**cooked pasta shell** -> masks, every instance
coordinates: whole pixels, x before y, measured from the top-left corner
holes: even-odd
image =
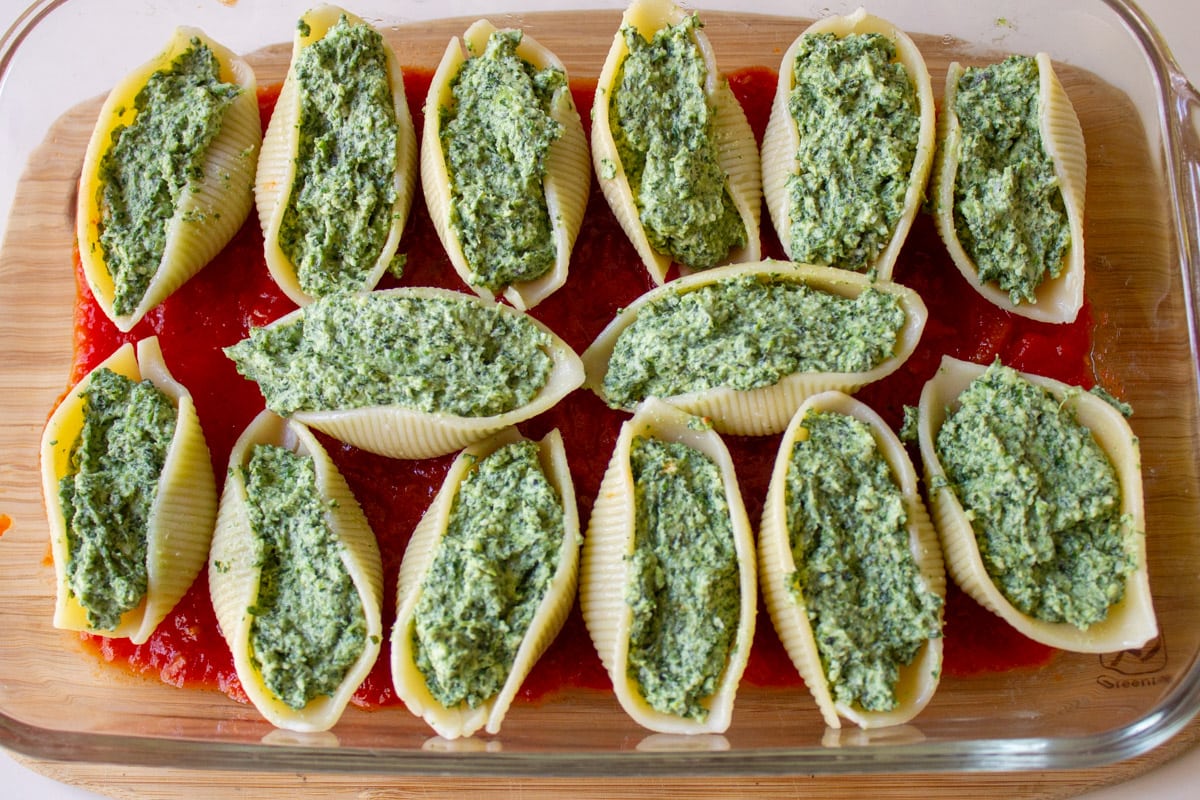
[[[586,386],[607,401],[603,386],[609,363],[620,336],[647,306],[696,289],[740,276],[754,275],[764,282],[786,281],[805,284],[819,291],[846,298],[855,298],[869,287],[896,296],[905,315],[892,355],[868,371],[851,373],[814,372],[789,374],[775,384],[742,391],[725,386],[661,398],[689,413],[709,418],[718,431],[740,435],[767,435],[782,432],[798,406],[810,395],[832,389],[850,392],[884,377],[894,371],[910,356],[920,339],[928,313],[920,296],[906,287],[885,281],[870,281],[865,275],[832,268],[769,260],[717,268],[678,279],[643,295],[621,311],[582,356],[587,375]]]
[[[715,138],[718,146],[717,160],[726,177],[730,195],[746,230],[746,246],[731,251],[726,263],[757,261],[760,257],[761,175],[759,156],[753,133],[745,114],[724,76],[719,72],[710,41],[698,27],[691,33],[708,69],[704,90],[708,104],[715,112]],[[622,64],[630,52],[619,29],[600,73],[592,111],[591,146],[593,166],[608,204],[656,284],[662,284],[672,263],[672,258],[655,250],[648,239],[640,217],[638,207],[618,152],[610,122],[610,105]],[[634,26],[644,39],[650,40],[658,30],[679,24],[690,15],[669,0],[633,0],[622,17],[621,27]],[[681,265],[681,273],[692,271]]]
[[[949,66],[942,109],[938,123],[938,151],[933,190],[933,208],[939,234],[958,270],[982,296],[1000,308],[1037,321],[1057,323],[1073,322],[1082,306],[1085,270],[1085,252],[1083,227],[1087,164],[1086,147],[1078,117],[1045,52],[1035,55],[1039,77],[1039,129],[1044,149],[1053,164],[1066,211],[1071,243],[1065,255],[1063,270],[1056,279],[1047,275],[1035,291],[1036,302],[1013,304],[1009,294],[993,282],[981,283],[978,277],[978,268],[959,240],[955,222],[954,193],[961,157],[961,126],[955,110],[959,82],[964,70],[957,61]]]
[[[1133,536],[1128,546],[1137,566],[1126,580],[1124,598],[1109,608],[1107,618],[1082,630],[1070,624],[1046,622],[1020,612],[1001,593],[985,570],[970,517],[949,485],[934,442],[949,413],[957,408],[960,395],[988,367],[944,356],[937,374],[923,387],[919,409],[919,442],[934,522],[941,538],[949,574],[970,596],[1031,639],[1056,648],[1080,652],[1110,652],[1139,647],[1158,634],[1147,572],[1144,534]],[[1145,531],[1140,455],[1137,441],[1123,415],[1101,398],[1051,379],[1021,372],[1023,378],[1046,389],[1066,407],[1072,410],[1081,424],[1088,428],[1114,467],[1121,490],[1121,510],[1136,531]]]
[[[829,412],[850,416],[868,425],[900,491],[907,518],[910,549],[925,588],[944,600],[946,587],[943,560],[938,538],[919,492],[916,472],[901,442],[883,420],[866,405],[842,393],[834,390],[809,397],[797,411],[782,439],[765,503],[759,541],[759,568],[765,602],[777,632],[789,656],[803,678],[829,727],[839,728],[842,717],[865,729],[903,724],[918,714],[930,702],[939,682],[943,649],[942,638],[928,638],[910,664],[901,667],[895,690],[897,705],[892,711],[873,711],[834,700],[805,604],[789,590],[789,577],[797,569],[787,521],[787,478],[794,444],[807,433],[803,422],[810,413]]]
[[[300,306],[312,301],[313,295],[302,287],[297,266],[280,246],[280,233],[292,195],[297,188],[302,110],[302,97],[296,74],[296,62],[305,49],[324,38],[343,17],[352,26],[368,25],[362,19],[336,6],[326,5],[309,11],[302,16],[294,38],[291,64],[263,139],[263,148],[254,182],[254,198],[263,235],[266,263],[273,278],[286,295]],[[371,268],[357,285],[339,286],[345,291],[369,290],[379,282],[395,254],[408,216],[415,187],[417,164],[416,136],[406,97],[402,70],[393,50],[384,43],[383,50],[390,87],[391,103],[397,125],[393,179],[395,198],[385,241]]]
[[[393,298],[443,298],[522,319],[549,337],[548,352],[552,365],[547,381],[526,405],[498,414],[478,417],[461,416],[449,413],[430,413],[394,405],[382,405],[345,409],[297,411],[290,416],[299,422],[361,449],[394,458],[416,459],[448,454],[480,440],[495,432],[546,411],[583,383],[584,371],[578,355],[545,325],[507,306],[454,291],[425,287],[415,287],[376,291],[361,296],[369,302],[387,302]],[[302,323],[306,309],[301,308],[271,323],[271,329]],[[354,370],[356,365],[342,358],[328,365],[335,370]],[[435,336],[440,333],[435,328],[416,331],[417,336]],[[463,348],[474,346],[474,342],[460,342]],[[396,326],[409,324],[404,320],[397,318]]]
[[[794,66],[803,37],[819,34],[831,34],[840,39],[852,35],[881,34],[896,46],[896,61],[905,68],[916,94],[918,109],[918,137],[914,159],[907,178],[907,189],[901,211],[886,245],[861,271],[873,271],[878,279],[889,280],[896,260],[922,202],[934,154],[936,125],[931,80],[922,55],[914,43],[904,32],[885,20],[868,14],[861,8],[849,15],[828,17],[815,23],[801,33],[784,54],[779,71],[779,80],[762,146],[763,191],[770,216],[785,252],[795,258],[792,243],[792,222],[795,212],[789,201],[788,179],[796,173],[797,153],[801,144],[796,123],[788,112],[788,98],[794,87]]]
[[[177,408],[175,432],[162,469],[146,532],[147,590],[142,604],[124,613],[118,626],[111,630],[95,630],[89,625],[86,611],[68,587],[66,569],[69,556],[67,526],[59,493],[60,480],[71,472],[71,450],[84,424],[84,393],[88,388],[93,370],[65,397],[50,417],[41,441],[41,462],[43,490],[48,512],[57,591],[54,626],[130,639],[134,644],[143,644],[188,590],[206,561],[217,509],[216,487],[209,452],[189,390],[174,380],[165,365],[156,337],[140,340],[136,347],[126,343],[99,365],[132,380],[150,380]]]
[[[240,682],[251,702],[273,726],[295,731],[324,731],[336,724],[351,697],[375,664],[381,645],[382,564],[378,545],[367,521],[350,488],[316,438],[304,426],[264,411],[253,420],[233,446],[209,559],[209,589],[220,630],[230,648]],[[315,698],[298,710],[281,701],[267,686],[251,654],[250,636],[262,579],[256,537],[252,529],[244,471],[256,445],[278,445],[313,460],[320,496],[326,505],[325,518],[340,546],[341,558],[361,601],[366,627],[363,650],[333,693]]]
[[[537,444],[543,472],[556,492],[563,509],[564,535],[550,580],[527,629],[501,690],[472,709],[466,701],[449,708],[435,698],[417,665],[413,634],[417,605],[447,526],[457,493],[471,466],[505,445],[522,440],[515,428],[508,428],[462,452],[452,464],[440,490],[413,533],[400,566],[397,597],[397,617],[391,640],[391,670],[397,694],[411,712],[423,718],[444,739],[470,736],[482,728],[489,734],[498,733],[507,710],[526,676],[560,630],[574,601],[578,575],[580,532],[574,491],[561,436],[556,429]]]
[[[585,537],[580,571],[580,605],[585,623],[600,658],[611,679],[618,702],[636,723],[654,731],[671,734],[721,733],[729,727],[738,684],[747,663],[754,634],[757,603],[757,579],[752,530],[743,505],[732,461],[720,436],[686,413],[652,398],[643,403],[636,414],[623,425],[596,499]],[[732,525],[738,568],[739,593],[738,629],[724,670],[713,693],[703,704],[708,710],[707,719],[697,720],[658,711],[649,704],[627,669],[633,613],[628,596],[631,591],[631,558],[635,548],[636,494],[630,460],[634,437],[647,437],[691,447],[715,462],[721,474]]]
[[[129,331],[150,311],[207,264],[223,249],[244,223],[252,205],[252,187],[262,136],[255,76],[249,64],[195,28],[178,27],[164,51],[117,83],[104,102],[87,148],[81,174],[76,214],[76,232],[80,258],[87,281],[100,307],[121,331]],[[189,176],[165,225],[163,247],[145,290],[137,300],[117,300],[119,288],[100,236],[108,214],[101,194],[105,184],[102,167],[105,156],[114,146],[114,133],[135,123],[138,115],[135,98],[155,73],[169,68],[174,60],[192,48],[194,40],[208,47],[216,57],[220,81],[238,86],[239,92],[225,110],[218,132],[206,147],[199,176]]]
[[[571,252],[582,222],[590,187],[590,167],[587,143],[579,114],[574,104],[569,86],[565,84],[555,92],[551,104],[551,116],[562,125],[562,135],[551,144],[546,156],[546,171],[543,188],[551,223],[556,255],[553,266],[541,277],[513,284],[504,289],[503,296],[517,309],[531,308],[563,285],[567,278]],[[490,299],[494,294],[485,287],[472,284],[473,269],[466,259],[456,227],[452,222],[452,191],[441,136],[444,119],[440,111],[453,105],[452,85],[467,58],[485,52],[489,36],[498,30],[487,20],[479,20],[466,30],[461,47],[457,38],[451,40],[434,75],[426,102],[420,160],[422,187],[432,222],[456,272],[482,297]],[[538,70],[552,67],[567,73],[558,57],[528,35],[523,35],[516,54]]]

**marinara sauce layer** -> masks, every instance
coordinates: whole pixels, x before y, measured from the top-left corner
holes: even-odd
[[[295,308],[268,275],[258,221],[253,215],[229,246],[209,265],[126,334],[119,333],[92,299],[77,260],[73,384],[125,342],[158,335],[168,367],[192,394],[208,441],[218,485],[222,485],[231,447],[243,429],[265,405],[256,384],[241,377],[221,350]],[[931,313],[918,349],[895,374],[856,393],[898,430],[905,405],[917,405],[922,385],[934,375],[943,354],[984,364],[999,358],[1009,366],[1089,388],[1095,383],[1090,362],[1092,319],[1086,304],[1075,324],[1053,325],[1031,321],[992,306],[969,286],[950,261],[929,217],[921,215],[911,229],[892,279],[919,292]],[[654,286],[593,181],[586,217],[573,252],[567,285],[531,311],[581,353],[620,309]],[[246,700],[211,607],[204,573],[145,645],[83,634],[85,641],[105,661],[176,686],[215,688],[240,701]],[[378,539],[385,569],[384,629],[391,630],[398,568],[409,536],[439,488],[453,457],[398,462],[320,437],[359,500]],[[945,612],[944,675],[963,676],[1044,665],[1056,652],[1022,636],[950,585]],[[538,439],[554,427],[562,431],[583,521],[587,520],[620,425],[629,415],[609,409],[589,391],[581,389],[541,416],[520,426],[524,435]],[[611,688],[576,608],[561,632],[526,680],[520,697],[528,702],[566,690]],[[470,292],[453,271],[418,192],[399,249],[408,256],[402,279],[386,277],[380,286],[435,286]],[[777,437],[726,437],[751,521],[759,519],[779,441]],[[768,687],[798,687],[802,684],[764,613],[761,619],[744,683]],[[774,70],[754,67],[731,74],[729,79],[760,141],[777,81]],[[386,656],[381,658],[353,699],[357,705],[371,708],[397,705]],[[432,73],[409,70],[404,78],[417,131]],[[596,82],[573,81],[572,90],[586,128]],[[764,209],[763,257],[785,259]],[[259,90],[264,129],[279,91],[276,87]]]

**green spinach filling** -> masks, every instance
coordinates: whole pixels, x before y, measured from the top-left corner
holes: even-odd
[[[159,481],[175,431],[177,412],[171,400],[148,380],[135,381],[103,367],[94,371],[83,394],[83,426],[71,448],[69,471],[59,481],[59,497],[65,523],[67,550],[66,579],[69,590],[86,611],[89,626],[99,630],[112,630],[118,626],[122,615],[140,604],[148,589],[147,539],[151,510],[157,496]]]
[[[541,468],[537,443],[521,441],[500,448],[473,465],[460,486],[452,506],[447,527],[422,586],[415,612],[412,634],[417,665],[436,701],[452,709],[464,702],[473,709],[497,694],[503,688],[524,638],[555,573],[565,531],[562,502]]]
[[[648,704],[660,712],[703,721],[709,713],[704,703],[717,689],[737,637],[740,605],[740,582],[732,523],[721,474],[714,460],[687,445],[638,436],[633,439],[629,455],[635,494],[635,539],[625,597],[632,610],[627,671]]]
[[[708,69],[691,33],[703,25],[694,14],[677,24],[657,31],[649,42],[631,25],[621,29],[629,53],[620,66],[613,85],[609,113],[612,135],[651,247],[696,270],[725,262],[731,249],[745,245],[748,234],[731,196],[726,176],[719,163],[715,128],[716,112],[709,106],[704,89]]]
[[[959,396],[959,407],[948,415],[936,438],[936,449],[950,485],[971,519],[984,566],[1000,592],[1021,612],[1047,622],[1064,622],[1083,629],[1106,618],[1109,607],[1123,599],[1126,579],[1137,566],[1127,546],[1134,534],[1129,517],[1121,514],[1121,491],[1110,459],[1072,412],[1048,392],[997,361]]]
[[[219,80],[220,67],[212,50],[195,38],[190,47],[174,59],[169,66],[153,73],[134,98],[135,115],[132,123],[114,128],[110,145],[99,162],[99,245],[114,284],[113,311],[119,315],[130,315],[141,302],[163,258],[169,225],[176,215],[186,191],[204,177],[204,161],[210,144],[221,129],[226,111],[242,90],[236,85]]]
[[[547,154],[553,142],[562,135],[562,125],[550,115],[556,93],[567,86],[564,72],[552,67],[538,70],[515,53],[523,34],[517,30],[493,32],[483,53],[467,59],[452,82],[453,105],[442,108],[441,138],[452,191],[451,218],[471,270],[471,282],[495,292],[512,283],[533,280],[548,271],[555,263],[557,251],[544,188]]]
[[[959,80],[954,108],[961,126],[960,156],[953,199],[955,229],[966,254],[975,262],[981,283],[995,282],[1001,290],[1008,292],[1013,303],[1036,301],[1036,292],[1043,280],[1061,275],[1071,238],[1065,206],[1053,163],[1045,150],[1040,131],[1039,66],[1034,58],[1013,55],[1001,63],[982,68],[967,68]]]
[[[724,386],[743,391],[776,384],[787,375],[798,372],[860,372],[870,370],[892,355],[907,316],[894,295],[868,287],[855,298],[846,298],[793,281],[748,275],[725,279],[691,291],[666,294],[641,309],[636,320],[618,336],[602,385],[610,406],[629,409],[648,396],[669,397]]]
[[[398,127],[383,37],[367,24],[352,24],[343,16],[322,38],[299,51],[292,70],[298,93],[299,126],[295,176],[279,231],[279,246],[296,267],[300,288],[315,298],[337,291],[363,289],[368,276],[377,263],[395,218]]]
[[[285,416],[300,410],[332,410],[394,405],[418,411],[478,417],[501,414],[527,404],[546,385],[554,363],[547,349],[551,338],[528,318],[496,306],[483,306],[466,297],[429,297],[377,292],[328,295],[303,308],[292,322],[252,329],[248,338],[225,350],[243,376],[258,382],[270,409]]]
[[[795,159],[795,171],[787,180],[791,242],[788,255],[797,261],[864,271],[888,245],[903,211],[919,137],[919,109],[915,90],[904,65],[896,61],[896,45],[880,34],[853,34],[840,38],[828,33],[802,37],[793,66],[794,86],[788,98],[788,110],[797,127],[799,145]]]
[[[327,503],[320,495],[313,459],[274,445],[255,445],[244,472],[249,522],[255,537],[260,575],[257,599],[249,611],[253,616],[249,636],[251,658],[270,692],[292,709],[302,709],[316,697],[332,695],[363,652],[366,640],[366,623],[362,601],[343,559],[343,548],[326,520]]]
[[[902,495],[868,425],[845,414],[814,411],[804,418],[807,437],[794,444],[786,477],[787,526],[796,569],[788,578],[790,592],[805,604],[824,671],[836,702],[872,711],[889,711],[897,706],[895,690],[901,667],[910,664],[928,639],[940,636],[941,598],[925,587],[912,551]]]

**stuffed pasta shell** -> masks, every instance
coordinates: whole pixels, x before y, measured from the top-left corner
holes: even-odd
[[[655,283],[662,284],[673,261],[685,272],[736,262],[760,259],[761,177],[757,145],[744,112],[720,71],[698,15],[686,13],[668,0],[634,0],[625,12],[600,75],[593,108],[591,134],[593,165],[607,201]]]
[[[585,623],[623,709],[640,725],[661,733],[683,734],[722,733],[729,725],[738,684],[746,665],[754,632],[757,597],[753,536],[728,451],[718,435],[701,420],[653,398],[642,404],[633,418],[624,423],[595,503],[584,542],[580,580],[580,603]]]
[[[1040,322],[1071,323],[1082,306],[1085,268],[1083,222],[1087,164],[1086,148],[1080,123],[1046,53],[1034,57],[1014,56],[994,65],[965,69],[955,62],[949,66],[943,112],[939,119],[939,146],[933,202],[938,231],[959,271],[983,297],[1001,308]]]
[[[42,486],[49,519],[57,595],[54,626],[127,639],[142,645],[190,587],[207,558],[217,506],[216,486],[209,453],[190,393],[170,375],[155,337],[121,347],[77,384],[52,413],[41,441]]]
[[[694,414],[710,418],[718,431],[744,435],[767,435],[781,432],[807,396],[829,389],[851,391],[892,373],[913,353],[928,313],[918,294],[904,287],[843,270],[784,262],[766,261],[718,268],[676,280],[643,295],[619,313],[583,354],[588,386],[613,407],[631,410],[646,397],[655,396]]]
[[[590,188],[590,167],[587,143],[563,65],[555,55],[520,30],[499,30],[486,20],[478,20],[464,33],[462,46],[456,37],[450,42],[434,76],[426,103],[421,153],[422,186],[431,218],[457,274],[484,298],[501,293],[518,309],[531,308],[565,283],[572,249],[581,224]]]
[[[935,148],[935,113],[930,77],[921,54],[910,38],[893,25],[860,9],[852,14],[821,19],[804,31],[786,51],[780,67],[778,84],[762,146],[763,189],[768,209],[784,250],[792,260],[865,272],[887,281],[922,200]]]
[[[382,643],[382,564],[376,540],[355,497],[320,443],[306,427],[264,411],[250,424],[234,445],[209,559],[209,589],[220,630],[229,647],[241,685],[258,711],[275,727],[298,731],[324,731],[336,724],[350,698],[374,665]]]
[[[1029,638],[1060,649],[1082,652],[1110,652],[1139,647],[1158,634],[1146,564],[1143,500],[1138,443],[1123,415],[1104,399],[1076,387],[995,364],[986,366],[946,358],[921,394],[918,433],[933,513],[951,576],[968,594]]]
[[[178,28],[162,52],[118,83],[105,100],[84,157],[77,202],[76,231],[80,259],[89,286],[99,306],[121,331],[129,331],[149,312],[206,265],[225,247],[246,220],[252,204],[252,187],[262,136],[254,73],[248,64],[195,28]]]
[[[332,292],[371,290],[392,264],[409,211],[416,180],[416,135],[407,104],[402,70],[394,53],[377,30],[359,18],[335,6],[323,6],[303,14],[296,29],[290,66],[265,135],[254,191],[268,269],[280,288],[299,306]]]
[[[557,635],[574,601],[579,559],[580,535],[574,491],[560,434],[555,430],[539,443],[522,438],[513,427],[463,451],[451,466],[441,489],[412,535],[399,571],[397,617],[391,640],[391,667],[397,694],[411,712],[422,717],[447,740],[471,735],[481,728],[495,734],[529,670]]]
[[[837,391],[811,396],[796,413],[782,439],[765,504],[759,543],[760,575],[766,605],[779,636],[830,728],[839,728],[843,717],[866,729],[901,724],[916,716],[930,701],[939,681],[942,659],[941,627],[946,578],[939,542],[918,490],[916,473],[900,440],[871,408]]]
[[[454,291],[422,287],[326,296],[261,328],[253,329],[248,338],[225,350],[241,374],[258,383],[270,409],[362,449],[396,458],[423,458],[450,453],[506,427],[542,413],[584,382],[580,357],[545,325],[507,306]]]

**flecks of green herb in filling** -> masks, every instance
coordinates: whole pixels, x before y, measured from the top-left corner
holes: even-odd
[[[255,605],[249,609],[254,618],[250,627],[250,654],[269,691],[291,708],[300,710],[316,697],[332,695],[363,651],[367,632],[363,604],[342,558],[343,549],[325,518],[327,504],[320,495],[313,459],[274,445],[255,445],[245,471],[248,514],[259,556],[260,584]]]
[[[641,309],[635,321],[619,335],[602,384],[610,406],[627,409],[649,396],[668,397],[723,386],[743,391],[774,384],[794,372],[859,372],[871,369],[892,355],[906,316],[895,296],[869,287],[852,299],[814,289],[799,282],[744,276],[722,280],[688,292],[668,294]]]
[[[550,115],[555,93],[566,86],[565,73],[551,66],[539,71],[515,53],[523,35],[517,29],[492,33],[484,52],[466,60],[451,85],[455,104],[442,110],[442,138],[453,197],[451,218],[472,273],[472,283],[496,292],[511,284],[538,278],[553,266],[557,253],[543,185],[548,150],[562,134],[562,126]]]
[[[699,269],[725,262],[731,249],[745,245],[747,234],[729,190],[728,181],[720,165],[715,130],[716,112],[708,104],[703,88],[708,74],[703,57],[691,33],[702,24],[694,14],[678,24],[660,29],[648,43],[631,25],[621,30],[629,52],[616,75],[609,115],[613,137],[649,242],[655,250],[686,266]]]
[[[1045,279],[1060,276],[1071,240],[1065,206],[1053,164],[1045,150],[1040,131],[1039,71],[1035,58],[1013,56],[994,66],[966,69],[959,81],[954,110],[961,126],[960,157],[954,191],[954,222],[959,241],[978,269],[980,283],[995,282],[1001,290],[1008,292],[1013,303],[1036,301],[1036,291]]]
[[[413,634],[416,663],[436,701],[451,709],[465,703],[473,709],[497,694],[505,684],[518,651],[555,572],[564,534],[564,516],[560,498],[542,470],[536,442],[520,441],[501,448],[474,464],[459,488],[449,516],[448,525],[424,581],[414,615]]]
[[[900,667],[910,664],[928,639],[940,636],[940,598],[925,586],[913,556],[902,495],[868,425],[849,416],[830,412],[814,412],[804,417],[807,438],[794,444],[786,480],[787,523],[796,569],[788,578],[790,591],[805,604],[824,671],[836,701],[871,711],[887,711],[896,708],[896,689]]]
[[[99,245],[114,283],[113,309],[117,315],[129,315],[139,305],[161,262],[166,247],[167,231],[188,187],[203,179],[203,164],[210,144],[219,132],[227,109],[242,90],[236,85],[220,81],[218,60],[209,48],[194,38],[190,47],[175,58],[169,66],[153,73],[133,100],[136,114],[132,123],[114,128],[111,145],[99,161],[100,199]]]
[[[740,598],[739,573],[731,520],[721,475],[716,463],[705,454],[687,445],[638,436],[631,442],[630,459],[635,495],[635,539],[626,598],[632,609],[627,672],[649,705],[660,712],[702,721],[709,714],[705,702],[716,691],[738,633]]]
[[[329,410],[395,405],[419,411],[477,417],[505,413],[528,403],[545,386],[553,366],[548,336],[528,318],[497,307],[484,307],[468,298],[426,298],[375,292],[362,295],[339,294],[327,296],[305,307],[291,324],[254,328],[246,339],[225,350],[242,375],[258,383],[271,410],[285,416],[299,410]]]
[[[368,24],[352,24],[343,16],[322,38],[301,50],[293,67],[299,101],[299,130],[295,177],[279,232],[279,246],[296,267],[299,284],[306,294],[316,297],[343,290],[359,290],[378,261],[394,220],[398,129],[383,37]]]
[[[788,180],[790,231],[790,256],[793,260],[863,271],[887,246],[903,211],[919,135],[919,109],[915,91],[904,65],[896,61],[896,46],[883,35],[871,33],[835,37],[832,33],[803,36],[793,65],[794,86],[788,98],[788,112],[797,125],[799,140],[794,172]]]
[[[950,413],[937,435],[936,449],[951,486],[970,517],[986,570],[1002,594],[1023,613],[1048,622],[1064,622],[1083,629],[1106,618],[1109,608],[1123,598],[1126,578],[1137,567],[1127,548],[1130,537],[1138,534],[1121,511],[1121,492],[1113,465],[1085,426],[1046,390],[1027,381],[1019,373],[996,362],[960,395],[958,409]]]
[[[88,624],[98,630],[110,630],[118,626],[122,615],[140,604],[148,589],[147,538],[151,509],[158,492],[158,483],[176,427],[176,410],[170,399],[148,381],[136,382],[102,367],[92,373],[84,398],[83,427],[71,450],[69,473],[60,479],[59,496],[65,520],[68,556],[66,572],[67,586],[87,612]]]

